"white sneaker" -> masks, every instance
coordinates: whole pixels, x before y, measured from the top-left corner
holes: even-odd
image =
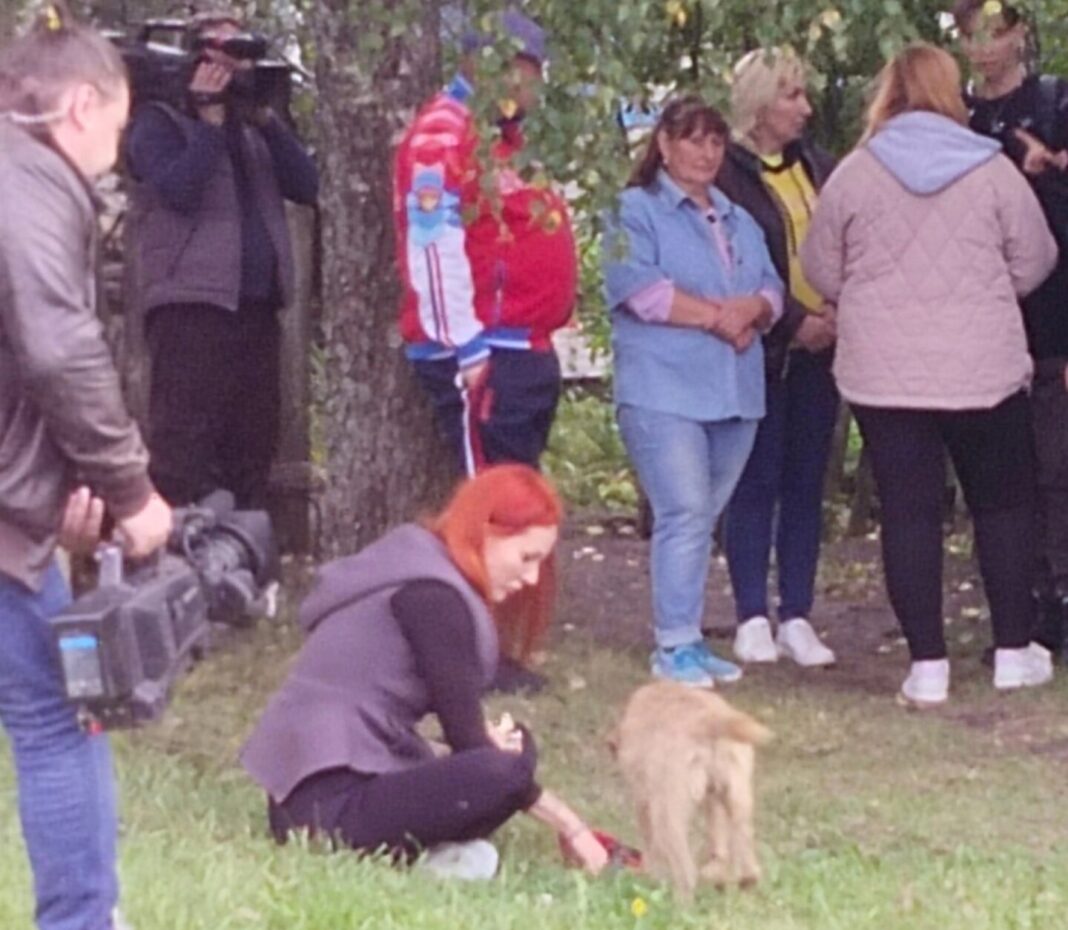
[[[467,880],[488,880],[493,878],[496,873],[499,861],[498,851],[488,840],[478,839],[472,841],[452,843],[443,843],[433,847],[418,861],[418,866],[439,878]]]
[[[1009,690],[1044,685],[1053,679],[1053,668],[1051,652],[1038,643],[1032,642],[1027,647],[1015,649],[996,649],[994,664],[994,687],[999,690]]]
[[[739,623],[733,643],[733,651],[736,658],[743,663],[772,663],[778,660],[778,651],[772,636],[768,617],[756,616]]]
[[[949,659],[938,660],[924,660],[912,662],[909,674],[902,685],[899,698],[903,702],[920,708],[937,706],[947,701],[950,673]]]
[[[803,618],[795,618],[779,624],[776,640],[779,655],[790,659],[804,667],[815,667],[833,665],[836,660],[834,652],[825,646],[809,622]]]

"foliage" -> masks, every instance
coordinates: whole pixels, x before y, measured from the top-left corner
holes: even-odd
[[[810,63],[815,137],[833,151],[844,152],[857,138],[865,91],[886,58],[907,42],[919,38],[953,45],[945,12],[951,0],[773,0],[755,5],[747,0],[583,0],[529,0],[522,6],[551,33],[551,57],[543,105],[528,121],[529,148],[547,173],[571,193],[583,243],[597,239],[598,217],[611,206],[630,169],[628,147],[616,118],[620,100],[645,100],[675,89],[695,89],[722,106],[727,100],[731,64],[753,47],[790,44]],[[1055,28],[1068,14],[1068,0],[1039,0],[1021,4],[1031,10],[1047,70],[1068,72],[1068,35]],[[603,334],[605,311],[596,272],[583,276],[584,292],[580,308],[587,327]],[[501,5],[499,0],[469,0],[461,5],[475,20]]]
[[[633,510],[638,499],[636,482],[630,469],[611,405],[599,397],[576,389],[566,391],[559,408],[543,463],[571,507],[586,507]]]

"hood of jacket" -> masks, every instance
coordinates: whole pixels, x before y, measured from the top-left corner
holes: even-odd
[[[926,195],[937,193],[988,161],[1001,151],[1000,142],[978,134],[947,117],[929,111],[914,111],[891,118],[868,142],[867,147],[879,162],[907,189],[915,194]]]
[[[435,534],[415,524],[404,524],[388,532],[378,540],[356,554],[330,562],[320,569],[315,586],[299,608],[299,624],[309,634],[323,620],[345,606],[384,589],[397,587],[417,578],[437,578],[454,583],[461,577],[443,544]]]

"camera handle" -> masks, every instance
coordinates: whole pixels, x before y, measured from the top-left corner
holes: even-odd
[[[94,558],[98,565],[98,573],[97,588],[113,587],[122,584],[124,576],[123,549],[116,543],[109,542],[99,544],[94,553]]]

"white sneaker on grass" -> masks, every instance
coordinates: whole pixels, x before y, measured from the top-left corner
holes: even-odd
[[[902,685],[898,700],[904,703],[919,708],[933,707],[946,702],[948,695],[950,668],[948,659],[912,661],[909,674]]]
[[[803,618],[796,618],[780,623],[776,639],[779,656],[788,658],[803,667],[817,667],[833,665],[836,660],[835,653],[823,643],[809,622]]]
[[[417,866],[438,878],[468,880],[472,881],[492,879],[496,873],[499,862],[498,850],[488,840],[477,839],[471,841],[439,844],[429,849],[423,857],[418,860]]]
[[[772,663],[778,660],[779,654],[771,632],[770,622],[766,616],[755,616],[745,620],[738,625],[733,644],[734,655],[741,663]]]
[[[994,659],[994,687],[999,690],[1009,690],[1043,685],[1051,681],[1053,676],[1052,656],[1048,649],[1033,641],[1026,647],[1014,649],[996,649]]]

